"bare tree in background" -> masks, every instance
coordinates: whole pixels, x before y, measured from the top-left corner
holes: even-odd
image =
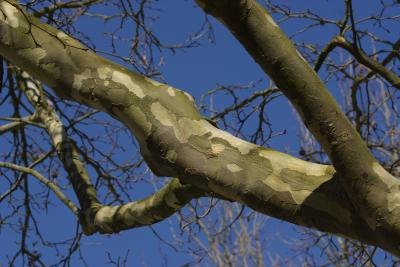
[[[80,257],[80,242],[83,234],[105,233],[110,234],[141,226],[151,225],[178,213],[181,235],[174,242],[186,241],[194,245],[186,251],[194,257],[194,262],[221,266],[264,265],[266,261],[265,247],[260,237],[264,214],[299,225],[307,239],[298,243],[304,266],[334,264],[372,266],[379,247],[387,252],[380,252],[380,264],[395,265],[400,254],[400,241],[399,156],[399,41],[398,37],[399,6],[397,1],[377,1],[380,8],[372,15],[357,18],[353,1],[345,0],[343,17],[333,19],[310,10],[300,11],[276,1],[257,2],[253,0],[197,0],[197,4],[208,14],[224,24],[246,49],[274,83],[266,90],[253,90],[256,82],[246,85],[220,86],[206,93],[201,108],[209,119],[200,114],[192,97],[185,92],[154,80],[162,79],[158,67],[162,62],[159,53],[198,46],[201,38],[212,38],[212,24],[206,19],[200,29],[183,42],[175,45],[163,44],[151,29],[156,2],[148,0],[134,1],[104,1],[88,0],[64,2],[41,1],[21,2],[0,0],[0,53],[3,58],[1,104],[6,107],[0,134],[7,137],[0,164],[7,189],[0,196],[2,207],[0,226],[3,231],[13,231],[20,235],[19,248],[9,258],[9,264],[46,265],[42,252],[33,248],[36,243],[54,250],[60,261],[54,264],[69,264],[74,253]],[[290,101],[304,124],[298,158],[265,147],[271,138],[285,132],[274,132],[265,107],[283,94]],[[79,220],[75,237],[55,243],[46,237],[37,220],[41,210],[52,209],[57,197]],[[80,16],[116,22],[117,28],[109,34],[112,51],[101,51],[75,25]],[[132,189],[148,179],[147,166],[158,177],[174,177],[152,195],[140,200],[132,200]],[[306,33],[321,30],[327,26],[334,32],[329,42],[321,44],[301,38]],[[301,20],[300,29],[287,38],[279,25]],[[136,141],[129,149],[121,146],[118,139],[134,134]],[[131,50],[128,56],[118,54],[119,42],[129,42]],[[221,109],[213,106],[220,97],[232,99],[232,104]],[[271,258],[267,261],[273,265],[289,265],[292,259]],[[135,73],[107,59],[102,55],[130,64]],[[327,89],[327,85],[341,95],[343,101],[338,104]],[[317,246],[325,255],[323,264],[311,251]],[[124,259],[115,260],[111,254],[109,264],[124,265]],[[35,177],[43,186],[33,186],[29,177]],[[102,114],[108,113],[123,125],[109,119]],[[104,5],[109,12],[105,14],[98,13]],[[71,201],[71,192],[75,194],[79,203]],[[55,91],[54,96],[42,83]],[[205,237],[197,238],[197,230]],[[252,92],[245,97],[242,91]]]

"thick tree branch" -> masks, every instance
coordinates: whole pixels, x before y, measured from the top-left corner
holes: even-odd
[[[23,90],[28,99],[35,109],[37,120],[43,123],[56,149],[75,191],[80,203],[81,208],[79,214],[81,223],[85,234],[91,234],[98,231],[102,233],[113,233],[127,229],[155,223],[169,217],[184,206],[193,199],[206,195],[203,191],[190,185],[182,185],[178,179],[174,179],[158,192],[142,200],[118,206],[103,206],[97,198],[95,189],[91,183],[90,178],[84,163],[80,158],[75,142],[67,136],[66,131],[51,102],[45,96],[39,82],[32,79],[28,73],[17,70],[17,79],[21,90]],[[46,184],[41,176],[40,180],[51,188],[58,196],[62,194],[60,190],[55,191],[53,182],[46,181]],[[64,201],[64,198],[59,197]]]
[[[397,184],[375,161],[349,122],[342,116],[338,107],[314,72],[308,70],[309,66],[300,58],[267,13],[258,7],[227,6],[231,20],[237,27],[235,35],[248,34],[250,43],[254,40],[263,53],[258,62],[268,56],[268,69],[276,80],[302,112],[310,128],[314,129],[324,147],[331,151],[334,164],[341,172],[336,174],[333,167],[306,162],[285,154],[248,143],[214,127],[199,114],[191,97],[184,92],[133,73],[118,65],[96,55],[74,39],[23,12],[19,6],[0,0],[0,54],[16,65],[28,70],[33,76],[49,85],[60,95],[106,112],[123,122],[132,132],[140,144],[142,154],[150,167],[156,175],[178,177],[182,183],[189,184],[231,200],[240,202],[260,212],[297,224],[353,238],[388,249],[394,253],[398,253],[397,244],[398,236],[396,221],[388,222],[385,212],[389,210],[397,215],[398,198],[385,198],[386,191],[381,195],[387,203],[377,202],[380,206],[367,207],[367,211],[354,208],[347,192],[352,192],[350,182],[346,182],[346,191],[340,181],[358,181],[361,170],[371,177],[371,185],[380,189],[375,180],[381,177],[393,184],[392,192]],[[254,27],[260,30],[272,30],[272,38],[253,38],[257,31]],[[370,204],[372,195],[361,194],[357,199]],[[269,50],[262,50],[266,43],[268,48],[278,47],[274,57]],[[354,170],[348,164],[356,159]],[[113,214],[118,214],[117,209],[108,208]],[[107,221],[110,216],[97,216]],[[255,23],[246,23],[249,18]],[[275,42],[275,37],[284,42]],[[164,190],[164,196],[171,195]],[[314,87],[308,88],[310,82]]]
[[[94,218],[94,224],[98,230],[103,233],[116,233],[122,230],[154,224],[167,218],[183,208],[189,201],[208,195],[203,191],[191,185],[183,185],[177,178],[173,178],[168,184],[149,197],[122,205],[118,206],[104,206],[99,209]]]
[[[197,0],[200,6],[207,12],[223,23],[242,44],[261,67],[272,79],[296,108],[307,127],[316,138],[330,158],[335,168],[340,174],[342,184],[351,202],[368,225],[380,233],[375,237],[383,242],[379,245],[399,255],[400,219],[400,203],[396,195],[400,186],[399,182],[382,168],[374,158],[357,132],[343,113],[340,108],[323,83],[264,8],[254,0]]]

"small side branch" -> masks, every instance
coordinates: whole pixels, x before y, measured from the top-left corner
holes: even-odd
[[[117,206],[103,206],[97,211],[92,224],[96,230],[102,233],[116,233],[122,230],[153,224],[169,217],[182,208],[192,200],[206,195],[205,192],[191,185],[184,185],[177,178],[173,178],[170,182],[161,189],[150,196],[141,200]]]
[[[320,55],[315,65],[314,70],[318,71],[322,65],[322,64],[330,52],[332,52],[336,47],[340,47],[344,49],[348,52],[360,63],[372,70],[373,73],[377,73],[389,82],[393,86],[398,89],[400,89],[400,77],[386,67],[387,62],[381,63],[365,54],[359,47],[354,45],[350,43],[342,36],[336,36],[327,44],[323,50]],[[393,45],[393,49],[391,55],[399,54],[399,47]]]
[[[55,183],[45,177],[35,170],[33,169],[14,164],[5,162],[0,162],[0,167],[2,168],[6,168],[21,172],[23,172],[29,174],[33,176],[55,193],[56,196],[76,215],[78,215],[79,210],[73,203],[62,191]]]

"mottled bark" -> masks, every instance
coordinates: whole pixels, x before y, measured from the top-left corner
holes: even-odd
[[[200,6],[207,12],[222,22],[243,45],[253,58],[274,81],[295,107],[301,116],[306,126],[316,138],[330,158],[339,174],[341,184],[344,188],[352,204],[368,226],[376,232],[375,240],[379,240],[380,246],[399,254],[400,220],[400,211],[398,195],[400,186],[400,182],[384,170],[372,155],[364,142],[344,114],[321,80],[274,21],[268,12],[254,0],[221,0],[217,1],[207,0],[197,0]],[[367,63],[366,56],[358,55]]]
[[[17,79],[19,87],[25,94],[29,101],[35,109],[36,119],[43,124],[48,134],[53,145],[56,149],[59,157],[68,175],[79,201],[81,209],[85,211],[93,208],[90,206],[100,205],[96,195],[96,191],[91,183],[90,178],[83,163],[80,159],[75,142],[69,138],[63,125],[60,119],[56,113],[52,104],[44,95],[40,85],[30,77],[28,73],[17,70]]]
[[[230,200],[240,202],[260,212],[297,224],[356,239],[379,246],[399,255],[397,217],[399,201],[394,195],[398,190],[398,182],[380,167],[316,75],[299,55],[267,13],[253,1],[201,1],[204,8],[225,22],[298,109],[309,127],[329,154],[339,173],[331,166],[316,164],[297,159],[292,156],[246,142],[216,128],[200,115],[190,95],[173,87],[153,81],[128,70],[95,54],[76,40],[23,12],[19,6],[8,1],[0,1],[0,54],[16,65],[24,68],[36,78],[51,86],[58,95],[87,105],[106,112],[122,122],[133,132],[141,147],[141,153],[154,173],[158,175],[179,177],[180,181]],[[149,202],[149,210],[162,201]],[[174,196],[185,198],[179,189]],[[366,207],[361,206],[361,201],[365,201]],[[104,223],[111,217],[105,216]],[[95,216],[103,218],[100,212]]]
[[[17,78],[20,90],[23,90],[27,98],[35,109],[35,119],[42,124],[48,133],[51,141],[56,150],[71,183],[78,198],[80,206],[79,215],[76,207],[67,199],[56,185],[33,170],[19,166],[17,168],[13,165],[0,163],[0,166],[7,167],[32,174],[54,191],[61,201],[67,205],[74,213],[78,215],[85,234],[92,234],[96,232],[107,233],[115,233],[125,229],[152,224],[169,217],[193,199],[206,195],[203,191],[191,185],[182,185],[177,178],[172,179],[169,183],[156,193],[139,201],[131,202],[123,205],[115,206],[103,206],[97,198],[95,189],[91,182],[85,163],[81,160],[74,140],[68,137],[67,133],[50,100],[46,99],[41,86],[39,82],[32,79],[28,73],[17,70]]]

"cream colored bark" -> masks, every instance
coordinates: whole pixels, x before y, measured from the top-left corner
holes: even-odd
[[[59,199],[69,207],[74,214],[78,215],[85,234],[92,234],[97,231],[103,233],[114,233],[126,229],[152,224],[169,217],[184,206],[191,200],[205,195],[203,191],[189,185],[182,185],[178,179],[174,178],[163,188],[154,194],[141,200],[117,206],[103,206],[97,198],[95,189],[91,182],[89,175],[84,163],[80,158],[75,142],[69,138],[65,129],[60,119],[55,111],[53,103],[47,99],[39,82],[34,80],[27,72],[17,70],[16,74],[20,89],[23,90],[27,98],[35,109],[35,120],[44,125],[47,132],[69,177],[80,204],[80,212],[54,183],[45,178],[36,171],[28,168],[8,164],[0,162],[0,166],[11,168],[20,171],[30,173],[55,192]]]

